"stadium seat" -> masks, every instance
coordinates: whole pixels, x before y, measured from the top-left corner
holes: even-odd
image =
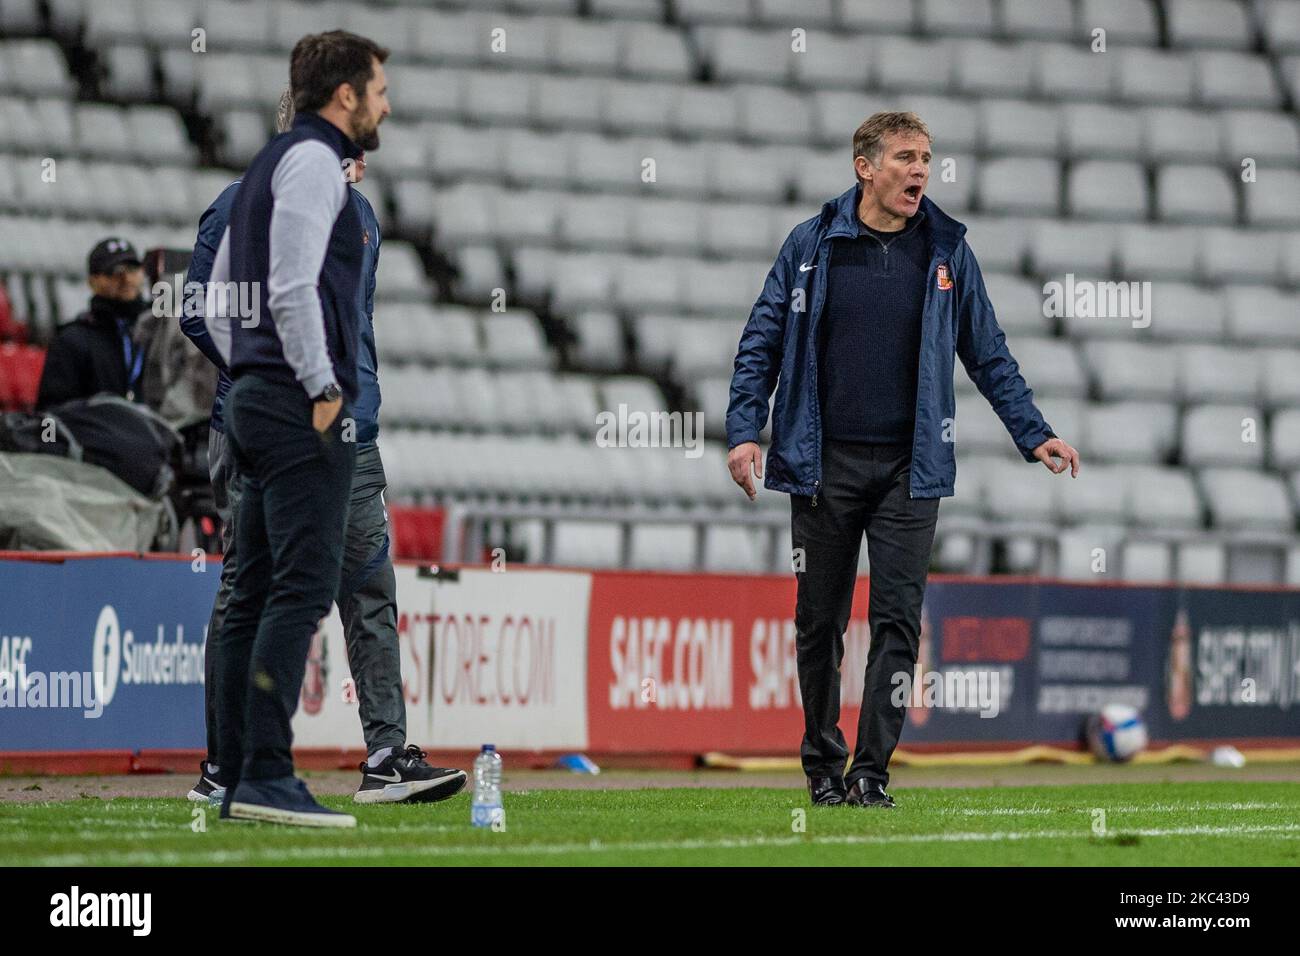
[[[1202,585],[1221,585],[1227,581],[1227,556],[1225,546],[1215,541],[1188,541],[1176,544],[1176,577],[1179,582]]]
[[[1199,479],[1214,527],[1227,530],[1255,530],[1291,533],[1294,529],[1294,514],[1286,487],[1281,478],[1253,470],[1208,468],[1199,472]]]
[[[1196,529],[1202,524],[1202,504],[1191,477],[1185,469],[1162,466],[1134,466],[1128,469],[1128,483],[1129,521],[1136,525],[1160,529]]]
[[[1126,580],[1137,583],[1162,583],[1174,579],[1171,546],[1165,542],[1138,540],[1125,541],[1122,547],[1122,561],[1123,575]]]
[[[1183,418],[1181,440],[1182,458],[1187,465],[1259,466],[1263,464],[1267,436],[1264,419],[1258,408],[1247,405],[1200,405],[1187,410]]]
[[[1162,166],[1157,172],[1155,201],[1158,218],[1166,222],[1215,224],[1235,222],[1237,213],[1237,202],[1232,183],[1221,168],[1213,166]]]
[[[1101,460],[1113,462],[1156,464],[1165,460],[1176,446],[1179,417],[1175,405],[1148,401],[1120,402],[1090,404],[1084,411],[1087,446]]]
[[[692,525],[646,524],[634,524],[631,529],[629,549],[629,566],[633,568],[658,570],[687,571],[696,565],[695,546],[696,532]]]

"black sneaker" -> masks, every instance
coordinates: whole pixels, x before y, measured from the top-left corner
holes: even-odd
[[[854,806],[888,808],[895,808],[895,801],[886,793],[882,784],[862,778],[854,782],[848,792],[847,803]]]
[[[845,785],[842,777],[837,776],[808,778],[808,787],[812,804],[819,806],[834,806],[843,804],[846,799]]]
[[[211,769],[213,765],[205,761],[200,762],[200,778],[193,788],[187,793],[187,798],[190,802],[203,803],[220,803],[225,795],[225,787],[217,781],[216,777]]]
[[[466,786],[467,776],[463,770],[433,767],[425,761],[426,753],[411,744],[404,750],[395,750],[376,767],[370,767],[364,760],[359,767],[362,774],[362,782],[354,797],[355,802],[363,804],[401,802],[434,802],[446,799],[460,792]]]

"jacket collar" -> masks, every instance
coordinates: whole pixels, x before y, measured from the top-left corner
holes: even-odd
[[[302,112],[296,114],[293,121],[293,129],[308,127],[315,132],[332,147],[341,158],[358,158],[363,152],[354,142],[337,127],[314,112]]]
[[[966,232],[966,226],[946,214],[927,196],[923,196],[919,208],[925,215],[924,226],[928,229],[935,256],[939,258],[949,257]],[[859,234],[857,209],[860,198],[860,184],[856,184],[840,196],[823,204],[822,219],[827,225],[826,238],[855,237]]]

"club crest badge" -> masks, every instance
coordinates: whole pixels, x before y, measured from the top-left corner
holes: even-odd
[[[937,268],[936,276],[938,289],[944,291],[951,290],[953,283],[948,268],[946,264],[940,264]]]

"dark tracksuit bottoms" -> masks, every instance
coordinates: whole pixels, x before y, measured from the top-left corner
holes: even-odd
[[[806,723],[800,758],[807,776],[839,776],[849,753],[840,727],[840,670],[864,532],[870,565],[869,626],[871,634],[855,751],[844,781],[850,786],[860,778],[887,785],[888,765],[901,734],[906,708],[892,703],[898,675],[912,679],[919,651],[921,609],[939,505],[938,498],[911,498],[910,485],[922,313],[930,252],[922,215],[896,233],[878,233],[860,224],[859,236],[833,239],[824,314],[818,338],[818,382],[823,434],[821,483],[816,497],[792,495],[792,543],[803,554],[803,570],[796,572],[796,659]]]

